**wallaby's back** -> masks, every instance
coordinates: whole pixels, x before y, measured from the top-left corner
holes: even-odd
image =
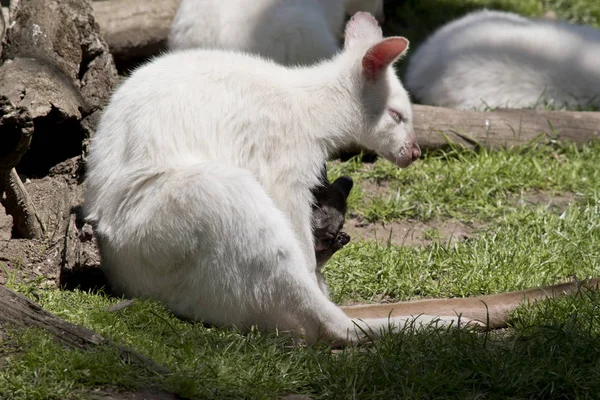
[[[439,29],[419,47],[410,60],[405,79],[405,84],[414,97],[422,103],[461,109],[475,109],[503,107],[518,108],[540,106],[546,101],[555,107],[600,104],[600,31],[591,27],[553,21],[535,20],[506,12],[482,10],[453,21]]]
[[[243,0],[182,0],[173,23],[168,46],[173,49],[198,48],[217,48],[257,54],[285,65],[309,65],[333,56],[338,50],[338,40],[341,35],[346,8],[353,13],[359,10],[372,11],[382,19],[383,9],[381,0],[254,0],[250,2]]]

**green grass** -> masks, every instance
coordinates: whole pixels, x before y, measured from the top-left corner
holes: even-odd
[[[339,302],[350,300],[370,301],[382,294],[391,300],[406,300],[418,297],[460,297],[522,289],[552,283],[573,275],[580,277],[600,276],[600,265],[598,261],[600,246],[600,202],[596,200],[589,203],[570,206],[563,214],[549,213],[542,207],[512,213],[481,232],[476,238],[450,246],[438,242],[426,247],[406,247],[387,245],[370,241],[352,243],[333,259],[325,270],[325,274],[332,287],[332,298]]]
[[[296,346],[288,336],[252,334],[243,336],[232,330],[218,329],[179,320],[157,303],[143,300],[115,314],[105,309],[119,300],[102,295],[44,288],[39,281],[22,283],[18,270],[6,271],[9,285],[61,317],[94,330],[117,343],[129,346],[172,371],[163,376],[123,362],[114,347],[107,346],[84,352],[66,349],[38,330],[12,331],[0,344],[0,399],[88,399],[92,387],[109,387],[126,390],[153,386],[191,398],[272,398],[291,393],[303,393],[319,399],[442,398],[476,399],[531,398],[594,398],[600,387],[600,323],[598,319],[599,298],[595,293],[520,309],[508,330],[484,334],[438,331],[387,336],[372,346],[335,352],[323,344],[307,347]],[[450,246],[440,239],[426,247],[403,247],[356,240],[334,257],[325,270],[334,301],[402,300],[427,297],[468,296],[514,290],[558,282],[574,275],[579,279],[600,275],[600,180],[598,176],[600,145],[594,144],[578,150],[573,147],[535,147],[493,152],[440,152],[427,154],[417,165],[401,171],[384,161],[365,165],[356,160],[330,164],[331,177],[349,172],[358,183],[352,199],[353,211],[373,220],[452,218],[486,222],[474,238]],[[537,189],[557,194],[566,191],[577,193],[577,201],[559,212],[542,205],[518,205],[512,200]],[[378,181],[388,189],[384,191],[367,192]]]
[[[109,386],[132,390],[149,384],[192,398],[273,398],[288,393],[304,393],[319,399],[442,398],[474,399],[533,398],[595,398],[600,388],[600,324],[598,318],[599,299],[595,293],[587,293],[581,298],[570,298],[521,310],[509,331],[478,334],[462,331],[433,330],[425,334],[404,333],[386,336],[372,346],[335,352],[323,344],[307,348],[293,346],[288,338],[255,334],[243,336],[231,331],[208,328],[176,319],[154,302],[142,301],[115,315],[102,309],[113,301],[77,292],[39,291],[38,295],[45,307],[61,312],[62,316],[91,327],[116,340],[129,344],[173,371],[169,376],[156,375],[120,361],[115,350],[109,346],[86,352],[66,350],[38,331],[29,331],[12,336],[16,343],[11,346],[24,354],[11,356],[0,377],[0,394],[2,398],[50,399],[87,398],[86,387]]]
[[[549,194],[566,192],[575,195],[574,200],[583,202],[597,198],[600,190],[600,143],[577,150],[574,146],[534,147],[500,151],[461,151],[437,152],[430,154],[409,168],[401,170],[382,158],[373,164],[363,164],[358,156],[348,163],[331,163],[330,175],[333,180],[340,175],[350,175],[356,183],[349,200],[350,210],[369,221],[389,221],[397,219],[413,218],[428,220],[435,217],[454,218],[466,221],[474,220],[489,221],[500,219],[508,213],[519,211],[519,198],[538,191],[545,191]],[[383,184],[385,190],[374,190],[378,184]]]

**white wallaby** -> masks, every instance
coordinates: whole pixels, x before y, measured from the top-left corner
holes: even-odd
[[[416,99],[423,103],[461,109],[481,109],[487,107],[525,108],[543,106],[546,102],[556,107],[590,105],[600,106],[600,30],[587,26],[574,25],[564,22],[531,19],[507,12],[483,10],[467,15],[451,22],[439,29],[420,46],[410,59],[404,81],[406,87]]]
[[[115,291],[132,296],[144,296],[163,301],[175,314],[220,325],[246,329],[253,325],[265,330],[293,330],[314,342],[320,335],[335,341],[355,340],[359,337],[352,320],[327,298],[317,283],[314,241],[311,226],[312,189],[319,183],[322,167],[329,154],[349,142],[360,143],[405,168],[421,155],[412,127],[412,115],[410,101],[391,64],[408,50],[408,40],[398,37],[383,39],[379,25],[369,13],[357,13],[347,26],[345,50],[333,59],[313,67],[290,69],[255,56],[216,50],[188,50],[165,55],[136,70],[114,94],[101,119],[88,159],[86,210],[88,219],[95,224],[102,258],[102,267]]]
[[[358,11],[367,11],[382,19],[383,15],[383,0],[205,0],[182,0],[172,25],[169,41],[170,48],[175,49],[203,48],[226,49],[257,54],[285,65],[308,65],[333,56],[338,50],[338,38],[342,33],[345,11],[351,15]]]
[[[412,113],[408,97],[391,65],[408,49],[408,41],[400,37],[383,38],[378,24],[368,13],[357,13],[347,25],[344,51],[332,59],[312,67],[288,68],[255,56],[216,50],[190,50],[167,54],[136,70],[114,94],[102,117],[89,151],[85,210],[88,218],[94,225],[101,252],[101,266],[114,292],[159,300],[182,317],[246,330],[255,325],[266,331],[294,331],[311,343],[322,337],[336,344],[362,341],[367,327],[376,334],[394,324],[456,324],[463,313],[468,321],[470,311],[481,324],[481,300],[457,299],[435,309],[430,302],[422,303],[430,315],[421,315],[418,303],[340,308],[330,301],[319,284],[311,225],[312,188],[317,186],[326,157],[348,142],[359,142],[401,167],[407,167],[421,155],[412,129]],[[501,310],[514,308],[528,295],[514,294],[509,297],[490,297]]]

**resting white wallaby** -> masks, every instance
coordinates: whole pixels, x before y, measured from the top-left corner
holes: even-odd
[[[88,158],[86,213],[96,228],[102,259],[102,266],[113,289],[131,296],[144,296],[163,301],[175,314],[219,325],[247,329],[254,324],[265,330],[293,330],[314,342],[320,335],[334,341],[358,340],[359,336],[352,320],[327,298],[318,285],[311,219],[312,191],[319,182],[321,169],[328,155],[349,142],[358,142],[405,168],[421,155],[412,128],[412,114],[409,100],[391,64],[407,50],[408,40],[398,37],[383,39],[378,23],[368,13],[357,13],[347,26],[345,50],[331,60],[312,67],[290,69],[254,56],[215,50],[188,50],[165,55],[138,69],[115,92],[100,121]],[[375,328],[388,323],[386,318],[372,323]]]
[[[352,15],[359,10],[373,13],[376,17],[383,18],[383,0],[205,0],[182,0],[172,25],[172,29],[169,39],[169,46],[173,49],[205,48],[226,49],[258,54],[285,65],[311,64],[333,56],[338,50],[338,38],[342,33],[345,11]]]
[[[457,323],[461,303],[424,316],[411,305],[403,315],[400,306],[340,309],[327,298],[318,282],[311,219],[312,188],[316,187],[321,177],[321,170],[327,155],[350,141],[361,143],[404,168],[420,155],[412,127],[412,113],[408,98],[391,65],[409,47],[406,39],[398,37],[383,39],[377,23],[369,14],[357,13],[347,25],[345,49],[333,59],[312,67],[290,69],[253,56],[216,50],[191,50],[165,55],[136,70],[114,94],[101,119],[88,158],[86,213],[95,226],[102,259],[101,265],[113,290],[128,295],[157,299],[181,316],[222,326],[236,326],[245,331],[254,324],[264,331],[291,330],[313,342],[321,337],[335,343],[354,343],[363,339],[361,328],[371,327],[375,334],[388,327],[388,312],[392,323],[400,325],[413,320],[419,324],[434,321],[439,314],[442,324]],[[522,301],[512,296],[512,309]]]
[[[512,13],[484,10],[469,14],[440,28],[420,46],[410,59],[404,81],[407,88],[416,99],[423,103],[461,109],[481,109],[487,107],[499,107],[520,108],[541,106],[548,102],[555,106],[600,105],[600,31],[591,27],[546,20],[533,20]]]

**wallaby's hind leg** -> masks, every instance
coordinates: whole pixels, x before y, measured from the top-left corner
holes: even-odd
[[[115,290],[130,296],[143,296],[162,301],[176,314],[189,319],[200,320],[220,326],[235,326],[245,331],[254,325],[265,331],[294,331],[312,342],[320,338],[335,341],[346,341],[348,333],[354,326],[349,318],[321,292],[315,276],[309,272],[298,240],[286,215],[278,209],[262,187],[248,170],[209,163],[202,163],[165,171],[145,171],[136,176],[131,176],[122,196],[116,195],[120,202],[115,208],[128,210],[128,218],[114,218],[118,231],[107,218],[98,227],[103,269]]]

